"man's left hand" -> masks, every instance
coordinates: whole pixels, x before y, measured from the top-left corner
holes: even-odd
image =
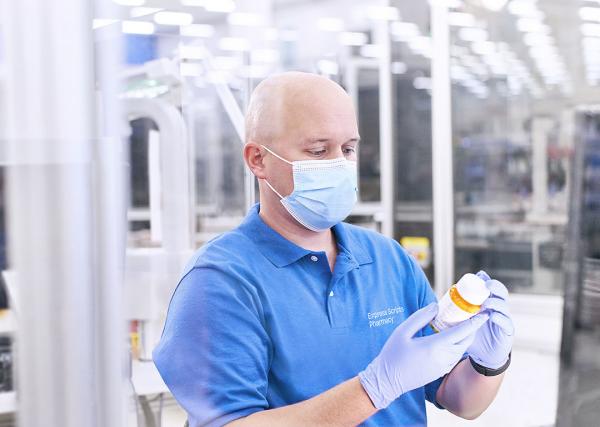
[[[505,365],[507,361],[512,348],[514,333],[514,327],[509,309],[508,298],[509,293],[506,287],[500,282],[496,280],[492,280],[487,273],[481,271],[476,275],[486,281],[486,285],[490,291],[490,297],[482,304],[481,311],[488,311],[491,315],[486,322],[477,332],[474,341],[467,350],[468,355],[478,364],[491,369],[497,369]]]

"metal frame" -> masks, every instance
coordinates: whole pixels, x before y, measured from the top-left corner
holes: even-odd
[[[91,17],[92,11],[89,3],[76,0],[62,0],[49,3],[41,0],[25,0],[17,2],[8,2],[2,24],[5,28],[7,53],[8,123],[8,212],[10,239],[11,266],[15,269],[20,296],[17,354],[18,421],[20,426],[74,427],[79,426],[120,425],[123,419],[119,413],[122,402],[121,380],[125,372],[119,372],[122,353],[108,360],[98,360],[116,349],[110,347],[118,336],[118,307],[94,304],[95,297],[105,301],[118,287],[118,276],[111,271],[121,254],[110,255],[108,248],[118,244],[118,227],[108,227],[100,233],[96,226],[110,224],[114,208],[120,201],[105,205],[99,213],[94,211],[95,204],[107,195],[110,185],[102,185],[102,190],[94,193],[93,149],[96,141]],[[95,288],[113,280],[115,286],[97,293]],[[115,321],[103,323],[110,313]]]
[[[168,253],[187,251],[193,246],[193,219],[191,203],[191,191],[189,185],[189,172],[187,134],[185,124],[179,110],[164,100],[158,99],[126,99],[123,104],[126,115],[130,118],[148,117],[156,123],[161,136],[160,147],[160,155],[162,186],[162,230],[163,240],[161,245]]]
[[[379,103],[380,147],[381,177],[380,176],[382,217],[381,231],[383,235],[394,238],[395,221],[395,196],[394,149],[393,145],[394,137],[393,114],[394,110],[393,81],[391,71],[391,36],[388,20],[382,22],[376,20],[374,30],[374,38],[377,45],[381,46],[381,53],[379,57]],[[386,5],[391,5],[387,0]]]
[[[454,283],[454,247],[453,160],[452,139],[450,75],[448,6],[446,2],[436,1],[430,3],[433,51],[435,52],[431,59],[432,91],[432,159],[433,187],[433,233],[434,267],[434,289],[440,295]]]

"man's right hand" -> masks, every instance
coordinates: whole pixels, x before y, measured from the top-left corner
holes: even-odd
[[[459,361],[474,339],[476,331],[485,323],[490,314],[480,313],[470,319],[436,334],[422,337],[415,337],[416,333],[434,319],[438,312],[438,305],[434,302],[414,313],[394,330],[377,357],[359,375],[360,382],[377,409],[383,409],[402,394],[425,385],[441,377],[450,371]]]

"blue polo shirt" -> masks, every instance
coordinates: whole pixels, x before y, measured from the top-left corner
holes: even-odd
[[[306,250],[287,240],[262,221],[257,203],[240,226],[215,238],[198,250],[188,265],[172,297],[160,343],[153,352],[154,362],[173,395],[188,414],[190,426],[219,426],[255,412],[300,402],[319,394],[355,376],[375,358],[394,329],[412,313],[437,299],[422,270],[397,242],[372,231],[345,223],[333,227],[339,251],[332,274],[324,252]],[[407,393],[365,421],[364,426],[426,426],[425,399],[435,403],[435,395],[443,377],[429,384]],[[429,327],[418,335],[433,333]]]

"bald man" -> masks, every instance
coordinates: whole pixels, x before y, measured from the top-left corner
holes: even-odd
[[[478,417],[494,399],[510,360],[513,330],[504,286],[481,272],[493,296],[481,312],[469,320],[435,334],[429,325],[438,312],[435,296],[422,270],[397,242],[379,234],[343,222],[356,201],[356,153],[359,137],[352,101],[342,88],[324,77],[303,73],[287,73],[267,78],[253,92],[246,118],[246,142],[243,153],[247,165],[258,179],[261,202],[252,208],[241,225],[204,245],[190,261],[171,300],[163,335],[153,354],[155,364],[175,398],[187,412],[190,426],[322,426],[426,426],[425,400],[468,420]]]

